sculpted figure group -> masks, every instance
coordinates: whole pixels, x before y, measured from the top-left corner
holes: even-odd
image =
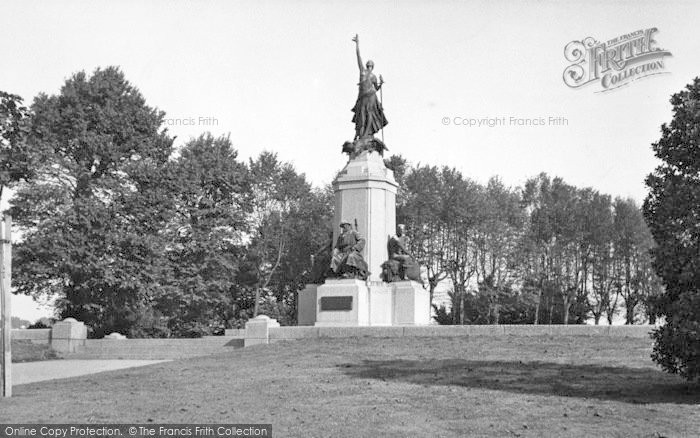
[[[382,141],[373,136],[388,124],[383,110],[382,103],[377,94],[382,88],[384,81],[381,75],[377,78],[374,73],[374,62],[370,60],[363,64],[359,47],[359,38],[356,34],[352,40],[355,44],[359,71],[358,96],[352,111],[354,115],[352,121],[355,125],[355,134],[354,141],[343,144],[343,152],[348,154],[351,159],[366,151],[382,154],[387,148]],[[334,243],[331,233],[327,244],[312,257],[311,281],[316,284],[322,284],[328,277],[341,278],[353,278],[366,280],[370,274],[367,264],[362,255],[366,240],[348,220],[342,220],[340,224],[341,232]],[[422,283],[419,266],[409,249],[409,240],[406,234],[404,225],[399,225],[395,235],[389,237],[387,248],[389,259],[382,264],[381,280],[388,282],[404,280],[413,280]]]
[[[376,152],[382,155],[387,148],[382,141],[373,136],[388,124],[383,110],[382,103],[376,94],[381,90],[384,81],[381,75],[377,78],[373,72],[375,63],[370,59],[363,65],[359,47],[359,36],[355,35],[352,39],[356,46],[357,63],[359,70],[358,97],[352,110],[354,114],[352,121],[355,125],[355,136],[352,142],[345,142],[342,149],[343,152],[354,158],[364,151]]]
[[[332,234],[328,243],[312,257],[311,282],[315,284],[323,284],[326,278],[354,278],[366,281],[370,274],[367,264],[362,255],[366,240],[347,220],[340,223],[341,232],[333,246],[332,241]],[[409,250],[410,240],[406,234],[404,225],[400,224],[397,228],[396,234],[389,237],[387,246],[389,259],[381,265],[382,271],[380,276],[383,281],[388,282],[411,280],[423,284],[420,272],[420,266]]]
[[[390,237],[387,245],[389,259],[382,264],[382,277],[383,281],[388,282],[407,280],[412,280],[422,284],[422,279],[420,273],[420,267],[415,258],[409,250],[410,245],[410,241],[408,237],[405,233],[405,225],[398,224],[396,235]]]

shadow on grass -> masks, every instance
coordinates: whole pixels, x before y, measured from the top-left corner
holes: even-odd
[[[638,404],[659,403],[694,404],[700,403],[700,385],[686,383],[678,378],[650,368],[636,368],[590,365],[575,365],[540,362],[455,360],[426,360],[422,361],[408,360],[376,361],[366,360],[359,364],[345,364],[338,366],[344,373],[352,377],[377,379],[385,381],[393,380],[423,385],[456,386],[507,391],[520,394],[549,395],[619,401]]]

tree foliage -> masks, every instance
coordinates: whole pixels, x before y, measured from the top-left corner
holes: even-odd
[[[660,289],[659,281],[650,269],[651,259],[648,251],[653,245],[653,240],[643,221],[640,209],[632,200],[614,199],[589,188],[578,188],[543,173],[529,180],[522,188],[507,187],[496,177],[482,185],[465,178],[455,168],[428,166],[412,166],[399,156],[386,159],[387,165],[398,173],[403,189],[397,202],[397,221],[406,223],[412,240],[412,251],[427,270],[432,301],[437,284],[449,281],[449,307],[433,306],[441,322],[490,324],[497,323],[584,323],[591,315],[596,323],[604,316],[610,323],[624,305],[627,324],[632,324],[645,318]]]
[[[669,372],[677,373],[690,380],[700,378],[700,148],[700,78],[696,78],[693,83],[671,97],[673,116],[670,124],[662,124],[660,140],[652,145],[655,154],[663,163],[645,180],[650,191],[644,205],[644,214],[657,245],[654,249],[654,266],[665,287],[665,293],[656,300],[658,314],[665,316],[666,324],[655,331],[653,335],[655,341],[653,359]]]
[[[37,161],[41,155],[29,146],[26,141],[30,111],[23,104],[23,100],[20,96],[0,91],[0,199],[5,188],[35,176]]]
[[[39,95],[31,106],[32,116],[26,141],[30,149],[43,151],[44,156],[36,178],[19,186],[12,203],[12,213],[24,233],[24,240],[17,245],[14,261],[18,292],[36,295],[57,294],[61,317],[75,317],[91,327],[95,335],[116,331],[140,330],[146,318],[150,318],[149,302],[158,292],[158,281],[167,267],[159,256],[164,242],[150,231],[163,224],[163,203],[150,201],[160,190],[162,171],[171,152],[172,141],[161,128],[163,113],[146,105],[142,96],[124,77],[117,68],[97,69],[91,77],[81,72],[68,79],[57,96]]]

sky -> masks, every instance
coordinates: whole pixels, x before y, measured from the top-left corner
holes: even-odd
[[[148,104],[166,112],[166,123],[178,146],[207,131],[215,135],[229,135],[242,159],[254,157],[264,150],[275,151],[317,186],[328,184],[347,161],[340,146],[355,135],[351,110],[357,96],[358,69],[352,37],[358,33],[362,58],[375,61],[375,72],[385,79],[381,100],[389,123],[383,134],[390,154],[401,154],[412,163],[456,167],[466,176],[484,184],[494,174],[514,188],[541,172],[562,177],[567,183],[642,202],[646,194],[644,178],[658,164],[649,145],[660,138],[660,125],[671,120],[670,95],[684,88],[700,72],[700,30],[691,18],[700,16],[700,2],[688,1],[431,1],[155,1],[56,1],[0,1],[0,90],[16,93],[30,103],[38,93],[57,94],[67,78],[79,71],[93,72],[97,67],[120,66],[127,79],[141,91]],[[663,58],[664,72],[603,93],[599,83],[570,89],[563,81],[563,71],[572,63],[565,58],[564,49],[568,43],[590,37],[602,42],[653,27],[656,46],[672,53]],[[33,320],[46,313],[22,297],[13,297],[13,314]],[[505,121],[493,127],[464,125],[471,118]],[[539,126],[517,124],[526,119],[545,122]]]

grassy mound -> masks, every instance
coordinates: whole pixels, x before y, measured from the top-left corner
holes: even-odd
[[[379,436],[385,437],[426,436],[454,437],[473,436],[694,436],[700,428],[700,388],[659,370],[650,359],[651,341],[643,339],[575,336],[557,337],[528,337],[397,338],[317,339],[257,346],[216,355],[73,378],[16,386],[13,399],[0,400],[0,423],[14,422],[255,423],[272,423],[274,436],[333,437]],[[80,394],[70,398],[70,403],[56,403],[68,394]]]

